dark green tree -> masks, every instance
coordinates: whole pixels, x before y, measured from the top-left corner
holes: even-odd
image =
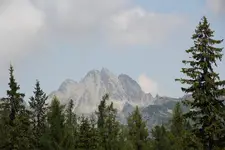
[[[105,134],[107,135],[106,145],[107,143],[107,149],[110,150],[118,150],[119,148],[119,135],[120,131],[119,126],[120,128],[119,123],[116,119],[117,112],[115,108],[113,107],[113,103],[112,103],[107,107],[106,111],[107,115],[105,125],[105,132],[106,130]]]
[[[180,103],[179,102],[175,105],[175,109],[174,107],[171,121],[171,131],[175,136],[180,137],[181,137],[185,129],[184,128],[185,121],[183,115],[183,114]]]
[[[106,105],[108,98],[109,100],[109,95],[107,94],[103,96],[98,107],[98,111],[96,111],[97,119],[97,127],[99,132],[100,138],[100,145],[103,149],[107,150],[107,145],[106,141],[108,137],[107,138],[106,129],[106,123],[107,113],[106,111],[107,107],[107,103]]]
[[[43,147],[43,149],[56,150],[63,150],[67,148],[64,147],[65,131],[65,121],[64,106],[60,104],[60,101],[55,97],[54,97],[49,108],[47,115],[48,126],[47,130],[41,139],[41,143]]]
[[[9,81],[8,86],[9,84],[9,90],[7,90],[7,103],[9,103],[10,114],[9,115],[10,119],[10,123],[13,124],[13,122],[16,117],[16,115],[18,115],[20,111],[23,111],[25,106],[24,107],[24,102],[23,100],[25,96],[25,94],[19,92],[20,88],[20,87],[15,80],[14,75],[14,70],[12,65],[10,65],[9,73],[10,73]]]
[[[155,150],[174,150],[176,149],[172,149],[172,146],[170,138],[170,133],[166,130],[164,126],[162,125],[160,126],[158,125],[154,127],[151,132],[152,136],[152,149]]]
[[[98,111],[96,112],[97,116],[97,125],[100,136],[100,145],[102,149],[107,150],[115,150],[119,148],[118,146],[119,140],[119,131],[120,133],[119,127],[119,123],[116,119],[117,112],[115,108],[113,107],[113,103],[112,103],[109,105],[107,105],[107,100],[109,99],[109,95],[107,94],[105,95],[104,95],[98,107]]]
[[[170,142],[172,145],[172,149],[175,150],[194,150],[200,149],[198,142],[193,136],[190,131],[190,126],[188,121],[184,118],[183,113],[180,102],[178,102],[175,106],[173,110],[172,118],[170,121],[170,132],[168,131],[169,138]]]
[[[138,107],[136,107],[136,108],[128,118],[127,120],[128,126],[128,140],[130,140],[131,141],[133,145],[135,150],[144,150],[148,140],[148,130],[146,124],[146,123],[143,119]]]
[[[74,126],[72,125],[77,124],[77,118],[75,113],[73,112],[74,104],[73,100],[71,99],[68,104],[66,111],[66,125],[70,126]]]
[[[120,124],[120,128],[119,139],[119,149],[122,150],[135,150],[134,146],[128,137],[129,137],[129,133],[127,125],[124,125]]]
[[[19,92],[20,88],[20,87],[17,83],[14,77],[14,70],[12,65],[10,65],[9,74],[10,72],[9,83],[9,90],[7,90],[7,97],[2,100],[1,105],[1,126],[4,128],[0,130],[3,132],[1,133],[3,137],[0,139],[5,139],[0,142],[0,148],[2,149],[15,150],[32,149],[32,134],[30,126],[30,120],[29,122],[30,116],[29,112],[25,107],[24,98],[25,94]]]
[[[31,112],[32,128],[34,135],[35,139],[35,143],[36,147],[39,147],[40,145],[40,139],[43,134],[44,134],[46,127],[46,121],[47,105],[46,101],[48,97],[46,95],[43,91],[40,86],[40,82],[37,80],[35,85],[34,92],[34,96],[30,97],[29,106],[30,104]]]
[[[64,142],[65,148],[66,146],[68,150],[73,149],[77,147],[78,137],[78,128],[77,117],[75,113],[73,112],[74,104],[72,99],[71,99],[68,104],[66,109],[65,120],[66,120],[65,123],[65,138]]]
[[[193,122],[193,132],[201,141],[204,146],[204,150],[211,150],[217,146],[224,146],[224,131],[225,127],[224,125],[225,121],[224,120],[225,116],[224,115],[225,107],[223,102],[220,98],[225,95],[225,88],[224,90],[225,81],[220,80],[219,74],[214,71],[214,68],[217,67],[217,60],[221,61],[222,57],[222,52],[223,48],[217,48],[213,45],[222,43],[223,40],[217,40],[213,39],[214,35],[214,31],[210,29],[210,25],[208,22],[206,17],[203,17],[196,29],[192,37],[194,42],[194,46],[185,51],[190,55],[190,60],[184,60],[183,63],[188,66],[186,68],[182,68],[181,72],[187,76],[187,78],[176,79],[176,81],[179,81],[183,84],[190,85],[188,86],[182,87],[182,91],[188,94],[191,94],[193,99],[191,100],[185,100],[183,103],[190,107],[190,111],[184,115]]]
[[[98,148],[97,137],[98,137],[96,128],[93,128],[91,120],[86,117],[82,116],[81,115],[81,120],[79,128],[79,132],[78,145],[78,149],[83,150],[97,150]]]

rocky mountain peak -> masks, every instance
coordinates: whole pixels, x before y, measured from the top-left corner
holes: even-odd
[[[71,79],[67,79],[64,81],[63,82],[60,86],[58,90],[61,91],[66,91],[67,89],[68,88],[72,86],[77,84],[77,82]]]
[[[102,68],[101,70],[92,70],[88,72],[85,76],[80,82],[76,82],[71,79],[66,79],[60,86],[58,90],[51,93],[50,98],[54,95],[58,97],[63,103],[67,103],[72,98],[75,102],[75,111],[82,113],[89,113],[94,112],[101,99],[104,94],[108,93],[110,96],[110,100],[114,102],[115,106],[117,107],[119,111],[122,111],[125,103],[128,103],[133,106],[137,105],[140,106],[145,106],[153,103],[153,99],[151,94],[146,94],[142,91],[140,86],[137,82],[127,75],[123,74],[118,76],[114,74],[106,68]]]
[[[83,114],[87,115],[93,113],[97,108],[104,94],[108,93],[110,97],[110,102],[114,102],[114,106],[118,111],[118,118],[121,123],[126,123],[126,119],[131,112],[135,109],[135,106],[139,106],[141,112],[145,117],[150,118],[148,121],[148,126],[150,127],[154,124],[163,123],[161,122],[167,120],[170,115],[171,117],[171,112],[176,103],[180,99],[165,97],[156,96],[154,99],[150,93],[144,93],[139,85],[136,81],[126,74],[122,74],[118,76],[114,74],[104,67],[100,70],[93,70],[89,71],[81,81],[77,82],[71,79],[67,79],[60,85],[58,89],[50,94],[48,101],[50,101],[54,95],[58,97],[62,104],[68,104],[69,100],[72,99],[75,105],[74,110],[78,115]]]

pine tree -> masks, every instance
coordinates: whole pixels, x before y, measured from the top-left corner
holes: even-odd
[[[96,117],[93,113],[90,117],[89,121],[90,121],[91,130],[90,131],[90,135],[91,139],[90,140],[92,144],[92,148],[98,150],[100,149],[100,145],[99,147],[100,141],[99,132],[97,126]]]
[[[128,138],[133,144],[136,150],[142,150],[144,149],[148,139],[148,131],[145,120],[144,122],[141,115],[141,114],[138,107],[136,107],[136,108],[128,118],[127,120],[128,124]]]
[[[19,92],[20,88],[20,87],[15,80],[14,75],[14,70],[12,65],[10,65],[9,73],[10,72],[9,84],[8,84],[10,89],[8,90],[7,91],[7,97],[8,95],[7,99],[10,107],[10,116],[9,114],[10,119],[10,123],[13,124],[13,122],[16,117],[16,115],[18,115],[21,110],[24,110],[23,99],[25,96],[25,94]]]
[[[98,107],[98,111],[96,111],[97,119],[97,125],[100,136],[100,145],[103,149],[107,150],[107,146],[106,143],[107,145],[106,141],[108,137],[107,138],[106,129],[106,123],[107,113],[106,111],[107,107],[106,103],[109,98],[109,95],[107,94],[103,96]]]
[[[169,133],[162,124],[160,127],[159,125],[158,125],[154,127],[151,132],[152,134],[153,141],[152,142],[152,146],[153,150],[175,150],[171,148],[173,147],[172,146],[169,138]]]
[[[63,150],[65,149],[63,146],[63,144],[65,136],[65,121],[64,106],[60,104],[59,100],[55,97],[54,97],[49,108],[49,110],[47,114],[47,118],[48,122],[49,125],[45,134],[42,138],[41,140],[41,144],[42,144],[44,148],[43,149]]]
[[[124,125],[120,124],[119,140],[119,144],[118,144],[119,146],[119,150],[135,150],[135,149],[131,141],[129,140],[128,135],[128,129],[127,125]]]
[[[72,126],[72,125],[77,123],[76,120],[76,113],[75,115],[73,111],[74,105],[73,100],[71,99],[68,104],[66,111],[66,123],[68,126]]]
[[[8,104],[6,99],[4,98],[3,97],[0,101],[0,142],[1,140],[0,145],[0,149],[5,149],[9,146],[10,142],[9,140],[10,136],[10,132],[9,132],[11,128],[11,126],[9,124],[9,115],[10,113],[9,108],[9,104]]]
[[[174,150],[191,150],[191,148],[197,149],[198,148],[200,147],[196,146],[196,141],[197,140],[193,141],[194,137],[190,134],[189,129],[189,122],[187,122],[183,116],[183,111],[182,111],[180,102],[178,102],[175,106],[173,110],[172,117],[170,124],[170,128],[169,139],[173,147],[171,148]]]
[[[87,150],[96,150],[98,149],[97,138],[96,140],[97,134],[97,130],[93,128],[91,121],[86,117],[82,116],[81,119],[81,121],[79,129],[78,147],[78,149]]]
[[[171,131],[173,134],[174,135],[178,137],[181,137],[185,129],[184,128],[185,121],[183,117],[183,113],[179,102],[175,105],[175,107],[173,111],[171,122]]]
[[[113,107],[113,103],[112,103],[107,107],[106,114],[107,112],[107,116],[105,124],[105,129],[106,127],[105,131],[107,132],[105,132],[107,136],[106,145],[107,143],[107,149],[110,150],[115,150],[119,149],[119,134],[120,130],[119,127],[119,123],[116,119],[117,112],[115,108]]]
[[[118,145],[119,141],[119,131],[120,133],[119,127],[119,123],[116,119],[117,112],[115,108],[113,107],[113,103],[112,103],[109,105],[106,104],[108,99],[109,99],[109,95],[107,94],[105,95],[104,95],[98,107],[98,111],[96,113],[98,118],[97,122],[97,126],[99,131],[100,137],[100,141],[101,139],[100,145],[103,149],[108,150],[115,149],[115,150],[119,148]]]
[[[15,80],[14,75],[14,70],[12,65],[10,65],[10,69],[9,70],[10,74],[9,81],[9,90],[7,90],[7,98],[4,98],[2,103],[1,106],[1,110],[3,110],[4,117],[1,117],[1,126],[4,127],[3,135],[5,139],[4,140],[0,142],[0,148],[2,149],[15,150],[32,149],[32,141],[31,143],[32,137],[30,123],[29,118],[30,120],[30,115],[29,111],[25,108],[24,100],[23,99],[25,95],[25,94],[19,92],[20,88],[20,87]]]
[[[73,149],[77,146],[77,142],[78,132],[77,133],[78,127],[76,114],[73,112],[74,104],[72,99],[71,99],[68,104],[66,111],[65,118],[66,122],[65,120],[65,129],[66,133],[64,141],[65,148],[66,146],[68,150]]]
[[[34,96],[30,97],[29,105],[30,105],[32,117],[31,119],[32,121],[32,125],[33,131],[35,138],[36,147],[39,147],[40,145],[40,139],[44,132],[45,132],[46,124],[46,120],[47,106],[46,101],[48,97],[46,95],[43,91],[40,86],[40,82],[37,80],[35,85]]]
[[[181,72],[189,78],[183,79],[176,79],[176,81],[179,81],[183,84],[189,85],[189,87],[182,87],[182,91],[188,94],[192,94],[193,100],[185,100],[184,103],[192,109],[189,112],[185,114],[185,117],[193,121],[193,132],[197,137],[201,139],[202,144],[204,145],[204,149],[212,150],[214,147],[218,146],[223,143],[222,137],[224,137],[224,118],[224,114],[225,107],[223,102],[220,98],[225,95],[225,88],[224,90],[225,81],[221,81],[218,74],[214,72],[214,67],[217,67],[217,60],[221,61],[222,57],[222,52],[223,48],[217,48],[213,46],[216,44],[220,44],[224,40],[217,40],[213,39],[214,35],[214,31],[212,31],[206,17],[203,17],[196,29],[192,37],[194,41],[194,46],[185,51],[190,55],[191,53],[190,60],[184,60],[183,63],[189,67],[183,68]]]

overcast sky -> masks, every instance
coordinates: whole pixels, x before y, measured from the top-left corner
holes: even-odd
[[[5,96],[8,80],[8,69],[10,61],[14,65],[16,78],[20,85],[23,92],[30,96],[32,93],[35,80],[39,79],[44,90],[48,93],[57,89],[65,79],[69,78],[79,81],[89,70],[96,69],[107,68],[118,76],[121,72],[127,74],[140,83],[142,89],[146,92],[150,92],[154,95],[157,94],[178,97],[183,95],[180,89],[180,84],[174,81],[175,78],[181,77],[180,68],[183,67],[182,60],[188,57],[184,51],[194,44],[190,38],[202,16],[206,15],[209,21],[217,39],[225,38],[225,0],[0,0],[0,95]],[[221,78],[225,80],[225,57],[217,70],[220,74]]]

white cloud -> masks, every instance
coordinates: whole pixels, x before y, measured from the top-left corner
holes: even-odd
[[[0,72],[1,72],[0,76],[3,76],[3,71],[6,72],[10,61],[15,61],[26,56],[32,52],[43,48],[44,44],[55,44],[63,40],[67,41],[71,40],[71,43],[75,43],[76,39],[82,38],[86,40],[92,34],[97,32],[101,27],[102,22],[108,18],[108,17],[126,4],[127,0],[94,0],[96,1],[90,0],[0,0]]]
[[[1,11],[0,18],[0,50],[1,54],[0,57],[3,58],[11,56],[17,56],[21,54],[21,50],[26,46],[31,43],[33,39],[41,27],[43,27],[44,23],[44,18],[43,14],[34,7],[32,5],[29,1],[30,0],[21,0],[19,1],[15,0],[11,0],[11,4],[10,2],[7,6],[3,6],[6,8],[0,8],[1,9],[6,9],[3,11]]]
[[[138,79],[138,82],[142,89],[145,93],[151,93],[154,97],[157,93],[158,95],[159,90],[158,92],[158,86],[157,82],[156,82],[148,77],[147,75],[143,74],[141,74]]]
[[[15,58],[17,58],[26,55],[28,51],[29,52],[28,48],[29,46],[33,47],[30,50],[34,49],[32,44],[35,40],[36,36],[38,32],[44,25],[44,16],[42,12],[37,9],[31,4],[29,0],[2,0],[1,3],[2,1],[0,8],[0,70],[1,74],[0,76],[4,76],[2,72],[3,68],[6,72],[7,71],[6,69],[9,65],[9,61],[11,61]]]
[[[225,14],[225,0],[207,0],[207,4],[208,8],[212,10],[215,14]]]
[[[78,38],[79,39],[83,37],[85,39],[99,31],[102,27],[102,23],[109,18],[109,16],[125,6],[128,2],[128,0],[71,0],[48,0],[46,3],[46,0],[34,0],[34,5],[43,11],[47,15],[46,20],[50,34],[56,34],[62,36],[63,38],[70,39]]]
[[[98,32],[101,28],[102,23],[110,16],[118,10],[127,4],[127,0],[82,0],[18,0],[1,0],[0,5],[0,59],[7,57],[10,60],[25,54],[34,48],[34,43],[36,47],[37,43],[34,42],[40,42],[37,44],[41,44],[45,42],[50,42],[57,43],[54,39],[60,38],[60,40],[66,39],[64,41],[70,40],[73,42],[83,37],[83,39],[88,39],[88,35],[89,36]],[[28,48],[28,46],[32,46]]]
[[[128,45],[145,44],[149,45],[153,44],[157,44],[161,42],[170,36],[171,33],[174,33],[174,31],[185,25],[186,21],[184,17],[174,14],[162,14],[153,12],[149,12],[140,7],[135,7],[135,8],[124,10],[112,16],[112,17],[109,23],[108,34],[112,41],[116,44],[130,44]]]
[[[131,0],[52,0],[0,0],[0,72],[3,68],[7,72],[8,63],[28,55],[33,51],[44,49],[42,46],[53,44],[55,45],[65,41],[75,45],[83,40],[87,46],[90,41],[98,40],[100,41],[107,40],[111,43],[134,44],[154,44],[168,37],[172,31],[182,25],[184,21],[180,16],[169,14],[161,14],[148,12],[140,7],[131,8]]]

